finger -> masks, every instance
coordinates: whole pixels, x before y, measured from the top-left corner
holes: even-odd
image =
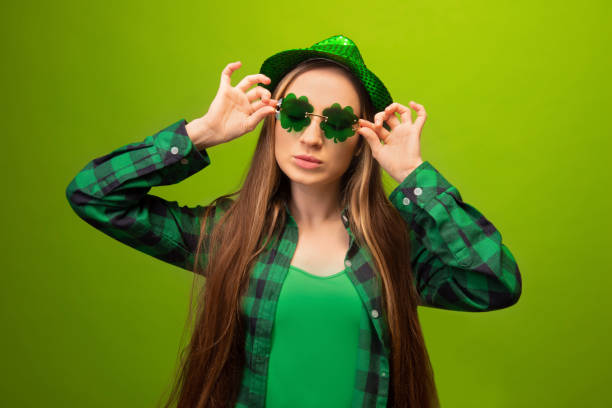
[[[425,122],[427,116],[425,108],[422,105],[415,102],[411,101],[410,104],[413,109],[417,112],[417,117],[415,120],[414,124],[417,125],[418,129],[422,129],[423,126]]]
[[[389,107],[386,108],[386,109],[387,113],[387,117],[386,121],[389,125],[392,131],[396,126],[398,126],[400,124],[400,120],[399,119],[395,114],[395,112],[393,112],[387,111],[388,108],[389,110]]]
[[[252,113],[247,119],[247,124],[249,131],[253,130],[262,119],[266,116],[274,113],[275,109],[270,106],[264,106]]]
[[[386,140],[390,132],[386,129],[383,127],[383,123],[385,120],[385,111],[382,111],[375,114],[374,129],[379,135],[383,140]]]
[[[372,153],[375,157],[378,156],[378,152],[381,147],[380,139],[377,133],[372,129],[368,127],[360,127],[357,132],[365,138],[367,142],[370,146]]]
[[[253,85],[262,82],[260,83],[268,84],[272,80],[263,74],[254,74],[252,75],[248,75],[241,80],[237,85],[236,88],[244,92]]]
[[[385,111],[389,113],[399,112],[401,120],[404,122],[412,123],[411,112],[410,108],[407,107],[399,103],[395,102],[386,107]]]
[[[226,65],[222,72],[221,77],[221,85],[224,85],[231,86],[231,74],[241,66],[241,61],[236,61],[238,62],[233,62]]]
[[[360,119],[362,118],[358,119],[358,124],[361,126],[366,126],[372,128],[374,127],[374,123],[371,122],[365,119]]]
[[[260,86],[258,86],[246,92],[247,99],[251,102],[260,97],[262,101],[266,101],[270,99],[271,95],[270,91]]]
[[[362,128],[366,128],[372,130],[377,135],[378,139],[383,141],[386,143],[387,140],[390,133],[390,132],[385,129],[384,127],[380,126],[366,120],[360,119],[359,121],[360,129]]]
[[[360,126],[361,127],[366,127],[370,128],[374,130],[375,129],[375,125],[374,123],[364,119],[360,119],[359,118],[358,123]]]
[[[249,105],[251,106],[250,113],[252,113],[264,106],[270,106],[276,109],[276,100],[272,99],[265,101],[259,99]]]

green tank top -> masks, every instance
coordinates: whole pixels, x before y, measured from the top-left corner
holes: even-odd
[[[269,359],[265,408],[301,408],[350,407],[353,393],[356,369],[360,319],[365,310],[357,293],[345,270],[326,277],[317,276],[296,267],[290,265],[287,277],[283,283],[277,305],[272,335],[272,342]]]

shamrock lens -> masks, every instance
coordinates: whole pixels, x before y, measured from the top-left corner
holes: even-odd
[[[358,121],[358,117],[353,112],[352,108],[349,105],[342,109],[339,103],[334,103],[332,106],[323,110],[323,115],[327,117],[326,121],[321,123],[321,127],[325,132],[327,139],[333,139],[335,143],[344,141],[349,137],[355,134],[356,130],[356,125]]]
[[[281,126],[289,131],[292,130],[299,131],[310,124],[311,119],[307,113],[313,113],[314,108],[308,101],[307,96],[302,96],[298,99],[295,94],[291,93],[282,99],[280,106],[280,116]]]
[[[323,111],[323,115],[328,117],[327,124],[333,129],[339,131],[348,128],[352,128],[353,126],[358,120],[357,116],[353,113],[352,108],[348,105],[344,110],[337,102],[331,106],[333,107],[328,108]]]

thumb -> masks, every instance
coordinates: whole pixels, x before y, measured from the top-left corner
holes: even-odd
[[[257,110],[250,115],[247,119],[247,125],[250,130],[254,129],[257,125],[263,118],[271,113],[275,112],[275,108],[271,106],[266,105]]]
[[[380,139],[375,131],[367,127],[361,127],[357,132],[362,135],[366,140],[370,146],[372,152],[374,156],[377,156],[379,151],[381,147]]]

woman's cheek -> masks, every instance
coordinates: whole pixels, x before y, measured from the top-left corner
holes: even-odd
[[[281,156],[279,157],[290,155],[291,151],[290,150],[291,146],[290,145],[290,141],[286,134],[277,131],[275,135],[275,150],[277,154],[277,157]]]

